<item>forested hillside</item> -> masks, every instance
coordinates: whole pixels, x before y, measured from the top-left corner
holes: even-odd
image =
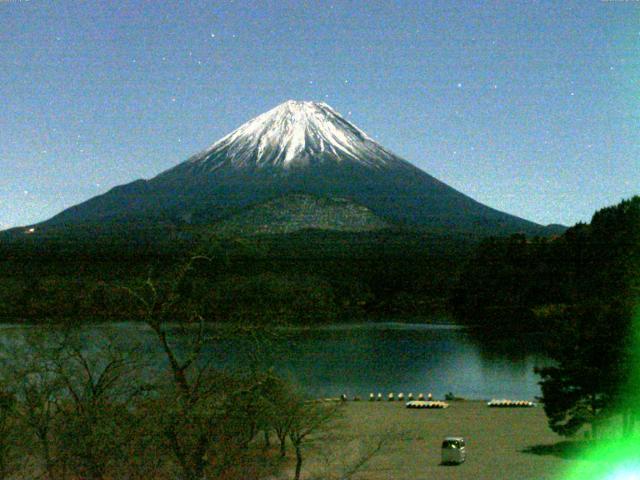
[[[568,312],[591,311],[605,308],[627,316],[638,296],[637,274],[640,268],[640,197],[636,196],[615,206],[604,208],[595,213],[589,224],[577,224],[556,238],[528,238],[518,235],[507,238],[484,240],[469,258],[454,289],[449,305],[459,321],[502,331],[506,328],[516,331],[549,331],[563,325]]]
[[[446,302],[460,267],[477,243],[471,238],[428,235],[406,231],[384,230],[354,233],[307,230],[289,234],[272,234],[235,238],[219,238],[204,230],[181,232],[158,229],[135,235],[108,235],[93,231],[71,237],[61,234],[44,238],[22,236],[13,241],[4,241],[0,248],[0,315],[7,321],[23,320],[38,321],[49,319],[111,320],[134,319],[139,316],[134,303],[122,293],[122,288],[140,285],[150,277],[159,282],[170,281],[174,270],[195,254],[206,256],[211,261],[200,264],[190,287],[192,300],[201,304],[207,320],[267,321],[276,317],[294,323],[309,323],[371,319],[405,318],[419,321],[446,313]]]

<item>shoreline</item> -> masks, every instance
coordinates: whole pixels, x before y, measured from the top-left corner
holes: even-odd
[[[491,408],[478,400],[450,401],[449,408],[428,410],[409,409],[399,402],[346,402],[341,418],[332,432],[332,445],[320,445],[309,458],[307,474],[312,476],[323,468],[319,459],[327,456],[327,451],[333,451],[337,455],[350,455],[358,445],[362,445],[370,438],[383,438],[383,449],[355,476],[353,480],[376,480],[420,478],[440,480],[479,478],[488,479],[553,480],[578,459],[572,448],[580,442],[558,436],[548,428],[543,408]],[[441,443],[445,436],[462,436],[467,442],[467,460],[459,466],[441,466]],[[338,473],[340,458],[335,458],[333,474]]]
[[[381,319],[366,320],[359,319],[351,321],[339,321],[327,323],[307,324],[291,324],[273,325],[273,329],[294,330],[325,330],[378,327],[383,328],[395,327],[396,329],[407,328],[432,327],[463,329],[475,328],[472,326],[462,325],[448,319],[429,321],[405,321],[397,319],[391,320]],[[0,327],[55,326],[62,326],[74,323],[82,327],[94,327],[114,325],[133,325],[137,324],[146,325],[146,321],[141,319],[120,319],[116,320],[102,319],[93,319],[89,321],[76,323],[77,318],[71,317],[63,319],[44,319],[37,321],[22,319],[0,320]],[[206,327],[221,328],[238,326],[237,322],[205,322]],[[188,326],[188,322],[165,322],[168,327]],[[266,328],[262,324],[256,325],[242,324],[243,328]]]

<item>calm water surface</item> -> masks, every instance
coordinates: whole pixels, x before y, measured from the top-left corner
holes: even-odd
[[[533,399],[540,394],[537,377],[533,372],[534,366],[547,365],[548,361],[542,356],[526,350],[526,346],[535,344],[535,338],[516,338],[478,342],[468,330],[452,325],[430,325],[386,323],[380,324],[335,325],[316,329],[286,329],[271,337],[220,339],[212,330],[203,356],[215,365],[228,369],[241,368],[257,357],[261,362],[288,377],[314,396],[334,396],[343,393],[368,397],[370,392],[386,394],[392,392],[432,393],[437,399],[449,392],[467,398],[479,399],[504,398]],[[89,346],[94,338],[105,335],[114,336],[123,348],[134,345],[148,357],[158,356],[158,363],[162,360],[155,338],[146,325],[133,323],[86,327],[86,342]],[[0,326],[0,341],[6,352],[9,345],[21,343],[24,333],[39,328],[10,325]],[[185,338],[176,329],[174,337],[176,344],[184,343]]]

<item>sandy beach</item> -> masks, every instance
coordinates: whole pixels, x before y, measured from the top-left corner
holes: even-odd
[[[346,402],[340,426],[331,441],[331,452],[342,452],[342,460],[333,460],[337,465],[355,458],[359,442],[381,435],[388,435],[384,447],[354,478],[362,480],[457,479],[556,479],[573,462],[579,461],[562,447],[567,445],[564,439],[550,430],[542,407],[528,408],[490,408],[480,401],[451,401],[449,408],[441,410],[408,410],[402,402]],[[467,443],[467,462],[458,466],[442,466],[440,460],[442,438],[450,435],[463,436]],[[318,445],[309,460],[304,478],[333,478],[340,468],[328,466],[323,456],[327,458],[326,447]]]

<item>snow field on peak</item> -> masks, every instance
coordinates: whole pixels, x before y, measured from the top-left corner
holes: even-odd
[[[247,122],[214,144],[202,153],[192,157],[191,162],[206,162],[210,159],[216,159],[221,152],[235,167],[252,166],[278,166],[286,168],[296,165],[305,165],[313,155],[318,154],[330,157],[337,162],[350,161],[373,167],[386,165],[393,155],[327,105],[323,103],[288,101]],[[210,170],[216,169],[218,165],[211,165]]]

